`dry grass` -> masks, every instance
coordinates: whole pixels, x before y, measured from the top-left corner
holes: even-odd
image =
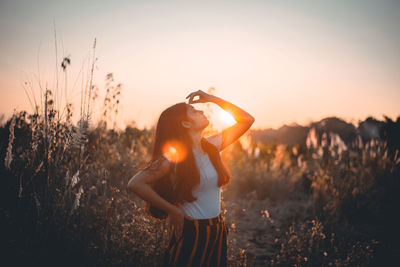
[[[65,117],[59,113],[53,91],[46,88],[43,95],[44,101],[33,114],[18,112],[0,127],[1,137],[0,152],[5,164],[0,167],[2,180],[1,195],[1,219],[4,223],[2,237],[6,250],[4,261],[11,261],[14,267],[25,264],[45,266],[158,266],[167,244],[168,234],[165,222],[153,220],[144,215],[144,203],[140,198],[125,191],[126,183],[150,157],[153,129],[140,129],[129,126],[122,130],[109,129],[108,124],[114,126],[122,88],[120,84],[114,85],[113,75],[107,75],[108,81],[103,120],[94,128],[90,121],[90,104],[97,98],[92,79],[95,59],[94,54],[87,85],[82,87],[80,119],[76,126],[71,121],[73,109],[67,104]],[[223,189],[223,213],[230,229],[228,237],[228,258],[230,266],[364,266],[391,262],[398,248],[395,244],[399,234],[398,220],[395,215],[399,201],[400,160],[397,153],[389,156],[386,144],[375,140],[365,143],[359,141],[345,146],[336,135],[325,135],[325,142],[318,142],[311,129],[306,144],[291,147],[275,143],[265,144],[248,141],[244,146],[238,141],[221,153],[233,175],[232,182]]]

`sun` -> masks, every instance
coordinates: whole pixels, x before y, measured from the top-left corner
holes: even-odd
[[[223,110],[219,110],[217,114],[218,118],[221,122],[223,124],[226,126],[229,126],[235,124],[236,122],[233,116],[229,113]]]

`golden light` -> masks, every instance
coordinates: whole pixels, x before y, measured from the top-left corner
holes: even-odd
[[[223,124],[230,125],[228,126],[235,124],[236,122],[232,115],[229,113],[223,110],[219,110],[218,112],[218,116],[220,120]]]
[[[186,158],[187,154],[187,150],[184,145],[181,142],[173,140],[165,143],[162,149],[162,152],[165,157],[170,161],[176,163],[178,163],[182,161]]]

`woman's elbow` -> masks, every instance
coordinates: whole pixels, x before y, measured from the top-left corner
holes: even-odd
[[[246,120],[246,121],[250,126],[254,123],[255,119],[253,116],[249,115],[247,119]]]
[[[252,116],[250,116],[250,122],[252,125],[255,121],[255,118]]]
[[[137,192],[138,185],[137,184],[132,178],[128,183],[126,187],[127,192],[133,192],[133,193]]]

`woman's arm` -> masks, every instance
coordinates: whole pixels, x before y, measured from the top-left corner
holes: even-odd
[[[221,151],[241,137],[251,126],[255,122],[255,118],[245,111],[237,106],[223,99],[216,96],[211,96],[210,101],[216,104],[226,111],[232,115],[237,123],[232,126],[227,128],[222,131],[222,136]]]
[[[135,193],[143,199],[147,201],[168,213],[168,218],[170,227],[174,230],[176,238],[179,238],[182,234],[183,230],[184,218],[185,214],[176,206],[170,203],[163,198],[154,191],[149,184],[154,182],[165,175],[171,170],[172,166],[170,162],[164,157],[159,158],[161,159],[156,160],[132,177],[128,183],[126,188],[128,192],[130,191]]]
[[[222,141],[220,151],[231,144],[243,135],[251,126],[254,122],[255,118],[245,111],[237,106],[223,99],[216,96],[212,95],[206,93],[201,90],[191,93],[185,98],[189,98],[189,104],[194,103],[204,103],[211,102],[216,104],[226,111],[232,115],[237,123],[230,127],[223,130],[222,133]],[[196,100],[192,100],[196,96],[200,98]]]
[[[127,185],[127,190],[136,194],[143,199],[147,201],[168,213],[174,211],[177,207],[167,201],[159,195],[153,190],[149,184],[154,182],[165,175],[169,172],[171,167],[171,164],[166,158],[162,157],[160,159],[156,160],[132,177],[129,181]]]
[[[216,104],[229,113],[233,116],[237,123],[250,124],[254,123],[255,119],[255,118],[244,110],[233,104],[223,99],[213,95],[210,95],[210,99],[209,102],[212,102]]]

